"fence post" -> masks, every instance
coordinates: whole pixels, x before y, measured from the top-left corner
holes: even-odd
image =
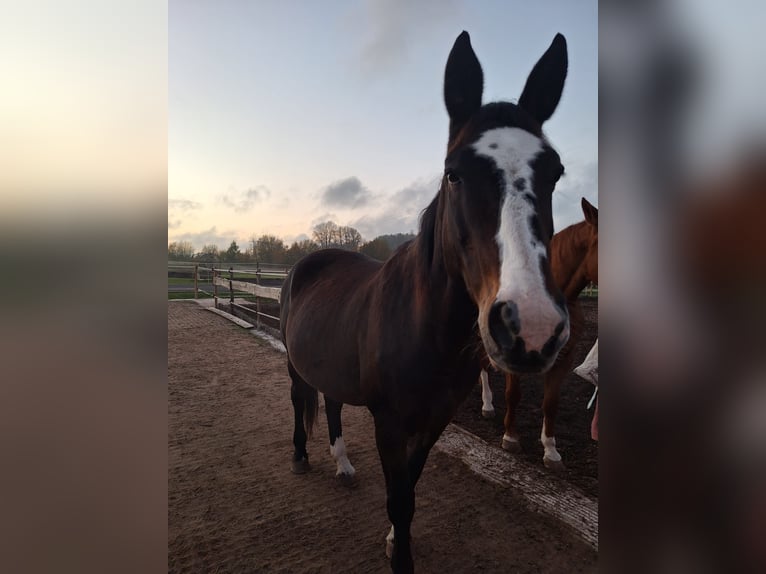
[[[234,294],[232,282],[233,280],[233,267],[230,266],[229,271],[229,280],[230,302],[230,311],[233,315],[234,298]]]
[[[218,304],[217,302],[218,298],[218,285],[216,281],[217,277],[217,270],[215,266],[215,263],[213,263],[212,275],[213,277],[214,302],[214,307],[217,308]]]
[[[260,297],[256,294],[256,326],[259,330],[261,327],[261,321],[260,317],[261,311],[261,304]],[[260,266],[258,262],[256,264],[256,285],[259,286],[260,284]]]
[[[198,275],[199,271],[198,268],[198,264],[194,264],[194,299],[198,299]]]

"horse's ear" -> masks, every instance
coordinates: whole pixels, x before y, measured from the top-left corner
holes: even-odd
[[[449,55],[446,66],[444,84],[444,95],[445,103],[450,119],[450,140],[466,122],[481,106],[483,87],[483,74],[481,66],[471,46],[469,34],[464,30],[457,38]]]
[[[591,204],[588,200],[583,197],[581,201],[581,204],[584,215],[587,222],[593,225],[597,228],[598,226],[598,209]]]
[[[517,105],[532,115],[541,125],[552,116],[560,100],[568,68],[567,44],[563,35],[557,34],[549,47],[531,71]]]

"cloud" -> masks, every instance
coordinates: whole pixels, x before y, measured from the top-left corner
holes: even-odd
[[[168,229],[175,229],[181,226],[182,221],[179,219],[172,221],[169,218],[168,223]]]
[[[453,20],[459,18],[455,2],[440,0],[421,0],[414,2],[407,0],[374,0],[367,3],[368,10],[367,19],[368,24],[364,31],[366,42],[360,54],[361,64],[360,69],[372,76],[384,74],[402,67],[411,61],[413,53],[419,45],[424,45],[423,37],[441,31]]]
[[[581,207],[581,198],[584,197],[594,205],[598,207],[598,161],[595,160],[584,164],[575,164],[566,168],[566,173],[559,182],[553,195],[553,208],[554,230],[558,231],[572,224],[584,219]]]
[[[407,233],[418,230],[420,215],[437,193],[441,177],[437,176],[418,180],[398,191],[389,197],[381,211],[376,214],[366,215],[348,224],[357,229],[366,239],[372,239],[383,234]]]
[[[332,221],[339,224],[338,217],[333,213],[327,212],[313,219],[310,223],[311,229],[318,224],[323,223],[327,221]]]
[[[310,237],[304,233],[296,235],[288,235],[283,238],[285,244],[289,246],[292,243],[304,241],[310,239]]]
[[[271,196],[271,192],[266,186],[261,185],[241,191],[230,188],[230,191],[224,194],[219,198],[222,203],[233,210],[238,213],[245,213],[252,209],[255,205],[264,201]]]
[[[213,244],[217,245],[221,249],[226,249],[230,245],[232,240],[236,240],[238,244],[242,245],[237,233],[233,231],[226,231],[219,234],[216,225],[206,230],[198,232],[189,232],[176,235],[168,239],[174,241],[189,241],[198,252],[204,245]]]
[[[353,209],[366,205],[371,197],[371,193],[360,181],[357,177],[354,176],[332,183],[323,190],[321,196],[321,205],[328,206]]]
[[[179,210],[180,211],[188,211],[200,209],[204,206],[201,203],[186,199],[168,199],[168,209],[171,211]]]

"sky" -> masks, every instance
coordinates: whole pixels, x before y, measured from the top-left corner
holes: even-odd
[[[198,249],[211,242],[225,248],[234,239],[243,247],[251,237],[271,233],[289,242],[310,237],[313,225],[328,220],[357,228],[367,241],[380,234],[416,231],[419,214],[436,194],[446,151],[448,119],[441,95],[445,62],[457,35],[466,29],[485,73],[484,101],[517,101],[529,71],[559,31],[568,39],[569,71],[560,106],[543,128],[567,169],[554,194],[554,225],[557,230],[582,219],[581,196],[598,205],[598,53],[597,2],[593,0],[524,2],[363,0],[322,2],[173,1],[168,6],[168,241],[189,241]]]

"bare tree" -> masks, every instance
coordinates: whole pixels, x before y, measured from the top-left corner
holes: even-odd
[[[358,251],[362,243],[362,237],[358,230],[352,227],[346,226],[342,226],[338,228],[338,244],[341,248],[356,251]]]
[[[219,248],[214,244],[209,244],[204,246],[197,255],[197,259],[208,262],[212,262],[220,260],[220,255]]]
[[[328,248],[337,245],[338,227],[336,223],[332,221],[327,221],[316,225],[315,225],[312,231],[312,236],[314,240],[319,246],[321,248]]]
[[[168,260],[191,260],[194,255],[194,249],[192,244],[187,241],[183,241],[179,242],[173,242],[168,245]]]

